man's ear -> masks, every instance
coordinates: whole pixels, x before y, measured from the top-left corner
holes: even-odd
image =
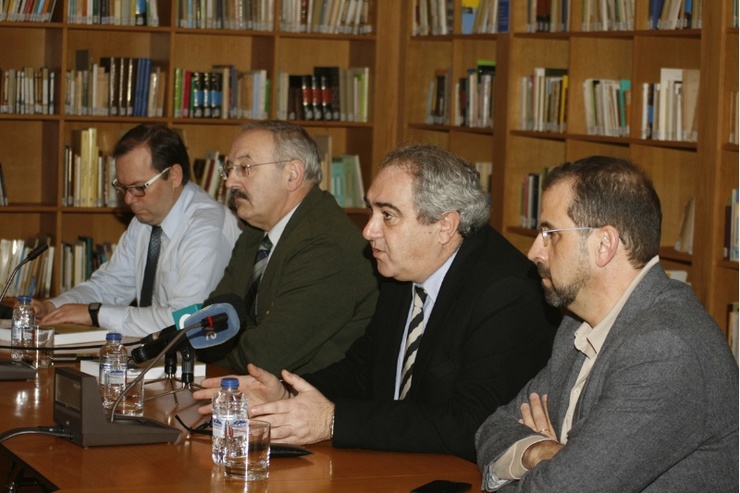
[[[286,168],[288,172],[288,188],[290,191],[294,191],[301,187],[304,182],[305,172],[305,164],[301,161],[297,159],[293,159],[286,164]]]
[[[171,183],[172,188],[177,188],[182,185],[183,177],[183,172],[181,164],[173,164],[168,172],[169,176],[169,180]]]
[[[598,266],[602,267],[608,264],[614,257],[621,242],[619,232],[615,227],[608,225],[597,229],[595,238],[598,242],[596,253],[596,261]]]
[[[440,238],[442,244],[448,244],[458,233],[458,228],[460,221],[460,217],[458,211],[451,211],[444,214],[440,220],[438,221]]]

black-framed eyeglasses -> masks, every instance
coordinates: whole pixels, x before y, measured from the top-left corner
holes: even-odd
[[[544,246],[548,246],[550,236],[552,236],[556,233],[567,231],[576,231],[581,230],[583,231],[588,230],[590,231],[596,229],[592,227],[576,227],[568,228],[552,229],[548,229],[544,227],[540,227],[539,233],[542,237]]]
[[[213,421],[209,420],[199,425],[194,428],[192,428],[185,424],[179,416],[175,414],[175,418],[182,427],[186,429],[189,433],[194,434],[199,434],[203,435],[212,436],[212,422]]]
[[[252,164],[241,164],[235,163],[227,159],[219,168],[219,174],[224,180],[228,179],[229,174],[233,169],[237,177],[242,178],[250,176],[252,168],[266,165],[287,163],[291,160],[283,160],[271,162]]]
[[[129,193],[133,196],[139,198],[143,197],[145,194],[147,189],[167,172],[172,168],[168,166],[166,169],[159,173],[142,185],[124,186],[119,183],[116,178],[112,183],[112,185],[118,194],[123,195]]]

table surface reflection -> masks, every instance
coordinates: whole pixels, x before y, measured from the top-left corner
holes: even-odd
[[[184,431],[174,444],[127,445],[82,448],[63,438],[43,435],[20,435],[7,440],[1,445],[14,460],[21,463],[51,489],[57,488],[66,492],[158,492],[165,491],[258,492],[283,493],[299,491],[303,493],[346,492],[408,492],[414,488],[435,479],[471,482],[473,492],[479,490],[481,478],[475,465],[453,456],[434,454],[416,454],[333,448],[328,442],[307,446],[313,454],[300,457],[272,459],[269,480],[265,482],[245,483],[224,478],[222,469],[212,464],[210,453],[210,436],[190,435]],[[53,424],[53,368],[40,370],[35,380],[0,382],[2,397],[0,401],[0,431],[18,428]],[[203,419],[197,413],[198,404],[187,389],[177,393],[177,405],[172,394],[146,401],[145,416],[182,429],[175,419],[176,414],[188,425],[193,426]],[[167,383],[146,384],[147,398],[165,392]]]

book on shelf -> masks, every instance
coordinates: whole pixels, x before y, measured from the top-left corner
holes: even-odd
[[[364,187],[359,157],[359,155],[347,154],[337,156],[333,156],[331,163],[331,180],[330,191],[335,197],[339,205],[344,208],[360,208],[364,207]]]
[[[51,289],[51,278],[53,267],[55,248],[50,239],[38,237],[28,241],[21,239],[0,239],[0,284],[5,285],[12,272],[31,251],[43,242],[49,245],[47,250],[40,255],[36,260],[24,264],[18,271],[8,288],[7,295],[13,297],[28,295],[35,297],[47,297]]]
[[[694,224],[695,220],[695,199],[691,198],[686,203],[681,217],[678,236],[674,246],[676,251],[691,254],[693,254]]]
[[[7,194],[7,190],[6,183],[2,167],[2,163],[0,163],[0,206],[5,206],[9,205]]]
[[[740,338],[739,327],[740,316],[738,312],[740,303],[736,302],[731,302],[728,307],[728,333],[727,331],[728,340],[731,350],[736,361],[740,360],[739,347]]]
[[[736,261],[740,260],[740,251],[738,233],[740,217],[738,213],[739,205],[738,206],[739,190],[736,188],[732,190],[725,208],[724,240],[723,251],[723,258],[732,261]]]

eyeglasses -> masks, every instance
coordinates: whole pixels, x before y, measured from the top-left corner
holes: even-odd
[[[236,176],[240,178],[248,177],[253,167],[254,168],[260,166],[275,164],[280,164],[288,162],[290,160],[284,160],[272,162],[253,164],[237,164],[227,160],[220,166],[219,173],[224,180],[227,179],[231,170],[235,170]]]
[[[186,429],[189,433],[193,434],[212,435],[212,423],[210,420],[203,423],[199,425],[194,428],[187,426],[178,415],[175,415],[175,418],[181,426]]]
[[[579,230],[583,231],[588,230],[590,231],[596,229],[592,227],[575,227],[571,228],[551,229],[540,228],[539,234],[543,237],[543,245],[548,247],[549,237],[557,233],[565,231],[579,231]]]
[[[116,178],[112,183],[112,185],[118,194],[123,195],[130,193],[134,197],[140,198],[144,196],[147,189],[160,178],[160,177],[171,169],[170,166],[156,175],[148,181],[142,185],[128,186],[124,186],[119,183]]]

